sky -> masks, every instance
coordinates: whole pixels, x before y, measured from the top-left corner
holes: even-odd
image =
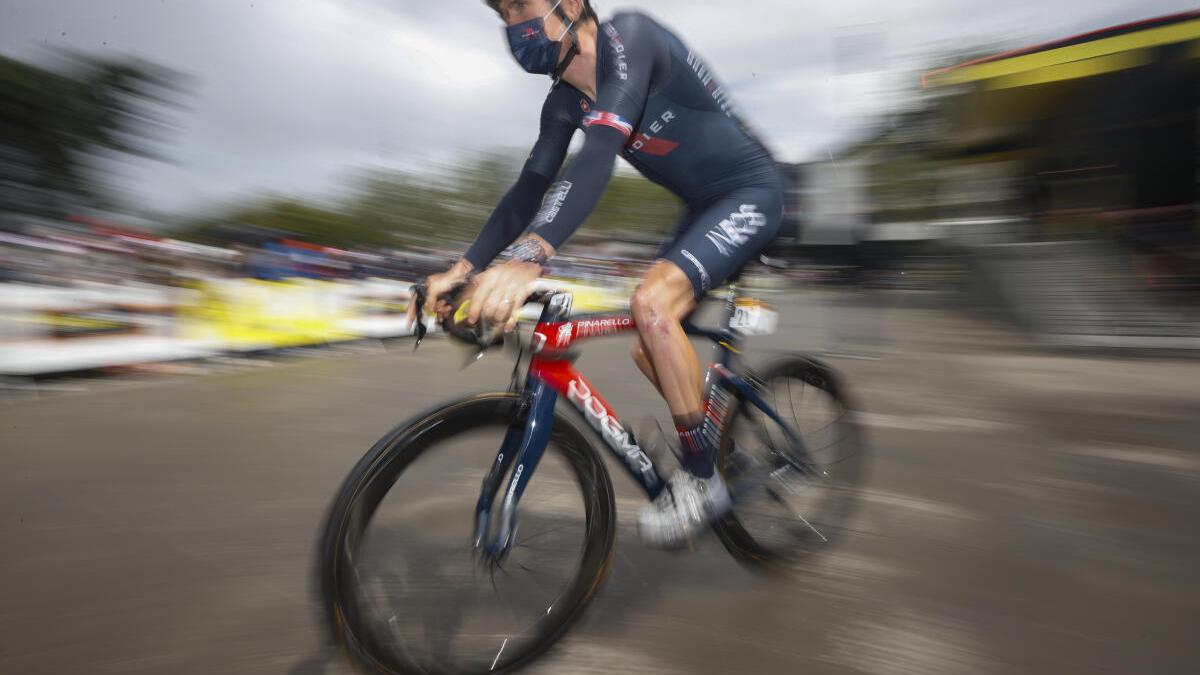
[[[509,56],[497,17],[479,0],[0,0],[0,54],[36,62],[53,63],[57,47],[117,58],[135,55],[187,74],[187,92],[162,149],[166,161],[125,161],[108,169],[138,210],[197,212],[222,201],[271,194],[323,198],[336,198],[353,172],[367,166],[423,171],[464,161],[479,153],[504,148],[519,162],[537,137],[538,116],[550,79],[524,73]],[[801,161],[823,157],[917,91],[916,73],[931,57],[977,45],[1020,46],[1125,22],[1195,8],[1187,2],[1172,0],[851,0],[816,2],[805,0],[648,0],[637,4],[593,0],[602,19],[621,9],[639,9],[663,22],[706,60],[731,91],[742,113],[780,160]]]

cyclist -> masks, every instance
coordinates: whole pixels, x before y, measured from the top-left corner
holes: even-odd
[[[471,276],[469,322],[490,321],[511,330],[542,268],[592,211],[610,179],[618,155],[684,200],[686,212],[630,300],[639,336],[633,348],[633,360],[666,400],[679,434],[683,469],[670,478],[669,487],[638,515],[640,534],[650,544],[677,547],[732,507],[728,490],[714,467],[715,427],[703,408],[701,364],[680,324],[706,292],[730,277],[774,238],[782,221],[782,178],[773,158],[735,113],[727,92],[702,60],[670,31],[645,14],[625,11],[602,23],[588,0],[485,0],[502,19],[512,55],[527,72],[550,75],[554,82],[542,108],[540,134],[516,182],[502,199],[467,252],[448,271],[428,277],[429,311],[447,311],[439,296]],[[575,130],[584,130],[584,145],[560,179],[554,183]],[[487,267],[503,250],[504,262]]]

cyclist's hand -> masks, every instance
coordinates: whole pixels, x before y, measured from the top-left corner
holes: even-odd
[[[471,269],[471,265],[464,260],[460,260],[445,272],[429,276],[426,280],[427,292],[424,310],[426,314],[435,313],[435,311],[441,320],[450,310],[450,305],[441,298],[453,288],[466,280]],[[416,318],[416,305],[410,302],[406,312],[406,318],[411,329]]]
[[[482,319],[498,326],[502,324],[504,332],[510,332],[516,327],[520,312],[533,289],[531,284],[542,275],[542,266],[533,262],[523,262],[514,260],[491,268],[475,277],[471,294],[468,315],[468,324],[475,325]]]

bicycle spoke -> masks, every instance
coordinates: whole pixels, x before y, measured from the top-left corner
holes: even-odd
[[[516,546],[527,545],[529,541],[532,541],[540,537],[553,532],[561,530],[569,526],[568,522],[563,524],[540,531],[531,536],[523,538],[520,543],[516,544]]]
[[[772,403],[771,407],[777,411],[779,408],[779,399],[778,392],[775,388],[771,388]],[[769,432],[766,426],[767,422],[770,421],[768,416],[760,410],[758,413],[765,432],[769,437]],[[774,451],[774,446],[773,443],[769,446],[772,451]]]
[[[749,419],[752,415],[756,417],[758,421],[754,430],[754,435],[765,447],[769,452],[776,452],[774,440],[771,437],[766,424],[769,418],[759,410],[757,413],[748,410],[745,414]]]
[[[842,413],[829,423],[823,426],[816,430],[809,432],[805,435],[810,437],[819,434],[830,427],[840,422],[844,416]],[[821,447],[827,447],[828,445]]]
[[[814,526],[799,512],[794,510],[787,502],[777,495],[774,495],[780,503],[786,506],[800,520],[824,542],[828,541],[827,537]],[[799,495],[799,492],[794,489],[789,483],[773,475],[780,484],[791,493]]]
[[[754,459],[751,463],[743,460],[737,466],[744,467],[729,484],[735,493],[733,517],[737,527],[719,531],[726,544],[753,560],[788,560],[804,553],[811,547],[828,542],[846,513],[847,493],[838,476],[846,475],[851,485],[855,480],[855,463],[847,461],[857,456],[848,410],[842,403],[828,374],[821,371],[818,363],[786,361],[758,375],[755,384],[767,406],[762,409],[745,399],[740,399],[727,432],[733,439],[731,456],[743,454]]]
[[[501,655],[506,647],[508,643],[508,638],[505,638],[502,643],[490,667],[491,670],[495,670],[496,665],[498,662]]]
[[[787,383],[789,406],[792,412],[792,420],[798,434],[802,432],[801,426],[799,422],[800,418],[798,414],[796,413],[794,399],[792,395],[792,380],[788,378]],[[802,387],[801,403],[803,403],[804,390]]]

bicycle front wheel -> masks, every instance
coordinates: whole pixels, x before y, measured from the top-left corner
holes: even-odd
[[[447,405],[396,429],[365,455],[346,480],[328,516],[320,550],[319,572],[325,612],[336,638],[359,665],[378,673],[498,673],[513,669],[550,647],[582,610],[608,571],[615,535],[615,503],[609,476],[594,449],[571,422],[557,413],[549,444],[520,502],[516,544],[503,562],[482,562],[474,555],[472,538],[479,488],[511,426],[524,427],[522,398],[515,394],[486,394]]]
[[[778,420],[746,400],[734,400],[725,413],[716,464],[734,492],[734,511],[715,524],[715,530],[727,550],[740,560],[766,564],[791,562],[829,542],[843,529],[855,503],[857,487],[862,478],[863,454],[860,437],[845,387],[832,369],[813,359],[791,355],[768,365],[751,378],[761,398],[772,408]]]

